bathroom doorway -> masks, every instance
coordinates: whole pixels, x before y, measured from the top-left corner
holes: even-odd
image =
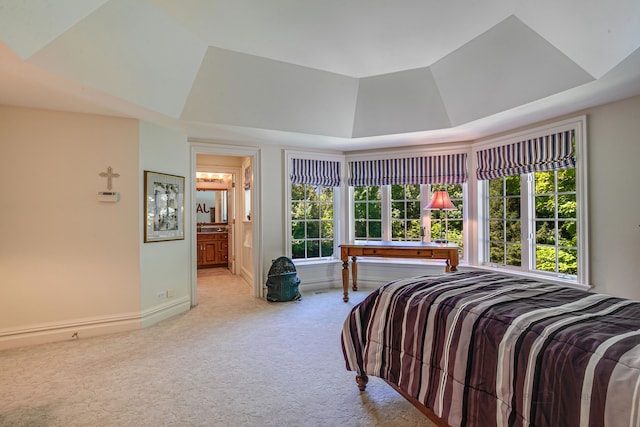
[[[212,233],[218,233],[218,239],[226,232],[229,243],[228,262],[226,268],[220,258],[220,254],[216,255],[214,251],[220,251],[220,242],[209,246],[209,261],[228,270],[235,275],[240,277],[252,286],[254,297],[263,298],[262,276],[260,234],[260,183],[258,179],[260,167],[260,149],[252,148],[220,145],[207,142],[191,140],[191,154],[192,198],[194,205],[192,217],[192,253],[191,306],[197,305],[197,291],[198,261],[202,259],[198,243],[198,229],[201,233],[204,225],[206,230]],[[203,188],[206,181],[212,186],[220,187],[219,192],[226,185],[226,193],[216,193],[209,201],[201,200],[199,209],[198,200],[203,198],[198,196],[197,186],[199,185],[196,176],[198,172],[206,174],[199,184]],[[225,173],[231,177],[227,181]],[[226,224],[223,218],[226,212]]]

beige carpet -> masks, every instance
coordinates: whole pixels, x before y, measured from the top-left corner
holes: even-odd
[[[199,305],[189,312],[146,329],[114,335],[0,351],[0,426],[360,426],[431,426],[426,418],[381,380],[371,377],[366,393],[359,392],[352,372],[345,371],[340,344],[341,326],[350,308],[365,296],[366,292],[351,293],[351,302],[343,304],[340,290],[304,293],[302,301],[271,303],[253,298],[246,283],[220,269],[202,270],[199,275]]]

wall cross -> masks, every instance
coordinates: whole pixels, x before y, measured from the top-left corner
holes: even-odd
[[[98,175],[101,177],[106,177],[107,179],[107,189],[110,190],[112,189],[112,179],[121,176],[117,173],[113,173],[113,169],[110,165],[107,169],[107,172],[102,172]]]

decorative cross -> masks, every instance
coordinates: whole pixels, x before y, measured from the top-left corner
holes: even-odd
[[[102,172],[98,175],[101,177],[106,177],[107,179],[107,189],[110,190],[112,189],[112,178],[116,178],[120,176],[118,173],[113,173],[113,169],[110,165],[107,169],[107,172]]]

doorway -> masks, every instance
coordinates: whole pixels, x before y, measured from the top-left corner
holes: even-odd
[[[191,189],[191,200],[197,200],[195,180],[196,172],[205,165],[198,163],[198,159],[207,158],[213,159],[220,165],[207,165],[221,173],[226,168],[236,175],[235,207],[241,206],[240,210],[235,212],[234,241],[236,259],[235,273],[252,285],[254,297],[264,298],[264,292],[261,278],[263,277],[261,242],[261,221],[260,180],[255,178],[260,177],[260,152],[259,148],[228,146],[200,140],[190,140],[191,150],[191,172],[194,182]],[[197,245],[193,243],[191,253],[191,307],[197,305]],[[192,242],[197,242],[197,233],[196,226],[197,222],[196,209],[192,211]],[[248,216],[246,207],[246,203],[250,204]]]

